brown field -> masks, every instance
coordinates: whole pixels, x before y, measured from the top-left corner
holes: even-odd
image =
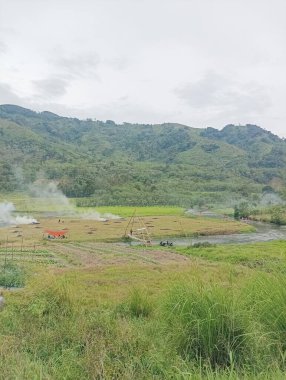
[[[132,247],[127,244],[120,242],[128,225],[129,219],[120,219],[103,222],[92,220],[75,219],[67,218],[60,220],[56,218],[39,218],[40,224],[7,227],[0,229],[0,261],[9,260],[16,262],[44,266],[48,265],[65,268],[99,268],[113,266],[135,266],[156,268],[169,265],[183,267],[190,265],[190,259],[169,248],[155,247],[150,250],[143,247]],[[169,236],[190,236],[194,234],[225,234],[244,231],[248,229],[248,225],[233,221],[199,218],[191,218],[176,216],[155,216],[142,218],[150,232],[151,238],[163,238]],[[43,234],[46,229],[56,230],[67,229],[68,233],[66,239],[44,239]],[[134,231],[138,227],[136,223],[132,227]],[[127,231],[129,232],[130,224]]]
[[[159,248],[132,247],[118,243],[90,242],[72,242],[66,241],[65,245],[61,241],[48,241],[45,246],[35,245],[30,251],[28,246],[22,250],[14,245],[12,251],[11,246],[0,248],[0,264],[4,264],[4,260],[20,264],[29,276],[30,288],[44,286],[46,281],[55,282],[64,276],[72,286],[76,286],[77,292],[84,295],[82,302],[84,304],[111,302],[120,300],[127,296],[132,288],[141,287],[147,288],[150,295],[160,293],[162,288],[177,280],[189,278],[191,279],[202,278],[207,282],[215,278],[225,281],[229,271],[221,269],[224,264],[211,262],[198,258],[185,256],[170,248]],[[242,273],[247,270],[243,268]]]
[[[57,230],[68,229],[67,239],[60,240],[63,242],[67,240],[79,242],[85,241],[100,242],[98,241],[112,242],[120,240],[124,235],[129,219],[119,219],[102,222],[94,220],[88,220],[68,218],[62,219],[59,224],[59,218],[52,217],[50,218],[39,218],[40,224],[32,225],[11,226],[0,229],[0,243],[4,244],[7,240],[11,243],[20,244],[23,240],[25,244],[38,244],[43,242],[43,234],[46,229]],[[191,218],[179,216],[156,216],[152,217],[143,217],[142,219],[149,231],[152,238],[160,239],[165,237],[178,236],[188,237],[195,234],[204,235],[227,234],[251,231],[251,227],[246,224],[234,221],[217,219],[195,218]],[[132,230],[141,227],[135,223]]]
[[[59,267],[101,267],[106,266],[136,263],[143,266],[147,264],[156,265],[161,264],[165,265],[177,263],[186,263],[189,259],[176,253],[169,249],[165,249],[149,250],[144,247],[132,247],[119,243],[85,242],[80,243],[72,242],[66,242],[66,244],[62,244],[58,241],[53,241],[43,245],[29,245],[3,244],[0,248],[0,259],[3,263],[4,259],[16,262],[34,264],[55,265]]]

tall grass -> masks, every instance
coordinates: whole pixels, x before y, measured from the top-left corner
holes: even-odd
[[[207,283],[197,279],[179,281],[168,289],[158,289],[151,292],[142,286],[135,288],[123,299],[98,303],[96,299],[85,298],[85,288],[76,276],[66,276],[63,271],[60,275],[46,275],[36,276],[26,289],[19,292],[5,293],[6,306],[0,314],[0,378],[11,379],[140,379],[222,380],[227,379],[281,379],[285,378],[286,299],[286,279],[268,274],[260,274],[245,282],[242,288],[233,283]]]
[[[166,333],[178,352],[187,360],[204,365],[211,366],[211,368],[236,366],[242,363],[246,363],[250,356],[250,346],[245,313],[241,309],[236,295],[231,290],[216,286],[204,286],[198,282],[191,284],[178,284],[170,293],[166,302],[165,309],[165,317],[168,323],[166,327]]]
[[[53,277],[47,281],[48,280],[44,277],[41,284],[37,286],[37,293],[33,294],[33,298],[28,307],[28,311],[31,315],[41,317],[49,316],[54,317],[64,317],[68,316],[72,314],[77,303],[76,291],[73,285],[68,283],[64,278],[62,278],[52,281]]]
[[[138,318],[143,317],[149,317],[153,311],[153,307],[152,303],[148,294],[144,289],[136,288],[132,289],[128,298],[122,303],[117,307],[117,311],[122,315]]]
[[[250,282],[244,291],[243,297],[245,300],[245,306],[251,311],[253,319],[263,327],[264,334],[271,340],[271,348],[272,354],[276,356],[279,361],[280,368],[286,368],[286,277],[280,274],[272,275],[261,274]]]

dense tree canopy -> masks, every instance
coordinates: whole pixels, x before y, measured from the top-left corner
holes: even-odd
[[[22,190],[25,185],[34,181],[40,174],[51,180],[55,180],[66,195],[73,197],[91,197],[91,202],[98,204],[172,204],[190,206],[196,203],[206,203],[236,196],[246,197],[261,193],[264,186],[270,186],[275,191],[285,191],[286,175],[286,142],[271,133],[253,125],[240,126],[228,125],[220,131],[213,128],[197,129],[177,124],[166,123],[161,125],[117,124],[110,119],[105,122],[62,117],[47,111],[38,113],[13,105],[2,105],[0,109],[0,147],[1,151],[0,172],[0,192]],[[279,189],[274,186],[279,183]]]

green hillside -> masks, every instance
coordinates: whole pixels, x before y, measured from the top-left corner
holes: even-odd
[[[71,197],[90,197],[88,202],[97,205],[137,205],[171,204],[186,206],[197,204],[228,202],[238,198],[256,199],[265,191],[273,191],[283,194],[286,184],[286,142],[273,134],[254,125],[238,126],[228,125],[220,131],[213,128],[198,129],[178,124],[144,125],[123,123],[119,125],[110,120],[102,121],[61,117],[50,112],[37,113],[14,105],[1,105],[0,110],[0,148],[2,153],[0,159],[0,192],[24,190],[26,184],[33,182],[41,174],[52,180],[56,180],[65,194]]]

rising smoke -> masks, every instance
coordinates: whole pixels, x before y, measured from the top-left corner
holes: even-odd
[[[16,210],[14,204],[10,202],[2,202],[4,203],[0,203],[0,225],[13,225],[26,224],[30,224],[37,223],[37,220],[32,217],[26,216],[16,215],[15,212]]]
[[[56,182],[51,182],[46,180],[40,179],[35,182],[29,186],[29,191],[31,196],[37,198],[41,200],[49,206],[55,206],[62,209],[69,210],[67,209],[73,210],[73,206],[71,204],[69,200],[58,187]]]
[[[273,205],[274,206],[281,205],[285,205],[285,201],[277,194],[273,193],[264,193],[261,198],[260,203],[263,206],[269,206]]]
[[[89,220],[104,221],[117,219],[121,219],[121,217],[110,213],[106,213],[102,214],[96,211],[92,211],[94,212],[81,212],[83,213],[76,212],[76,216],[80,217],[82,219]]]
[[[104,221],[112,219],[119,219],[120,217],[110,213],[102,214],[96,211],[83,212],[79,212],[76,208],[58,187],[57,183],[43,179],[40,179],[35,182],[29,186],[29,191],[31,196],[37,198],[37,202],[40,202],[43,207],[45,205],[47,210],[54,210],[48,214],[60,216],[64,216],[62,215],[73,217],[89,220]]]

